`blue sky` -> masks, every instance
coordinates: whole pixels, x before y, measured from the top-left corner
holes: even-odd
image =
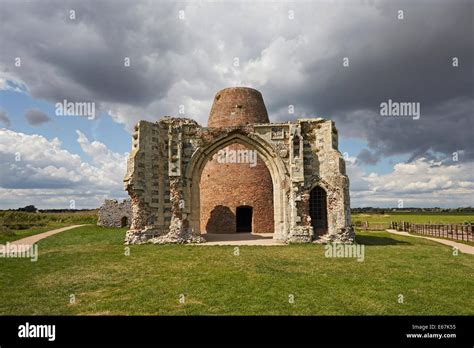
[[[35,99],[25,92],[21,93],[13,91],[0,91],[1,106],[8,114],[13,121],[10,129],[19,132],[30,134],[39,134],[49,139],[56,137],[60,139],[63,144],[63,148],[71,152],[81,154],[86,160],[88,155],[83,152],[77,141],[76,130],[81,130],[90,140],[97,140],[105,143],[110,150],[115,152],[124,153],[129,151],[131,144],[130,133],[127,132],[124,125],[114,122],[108,114],[102,112],[95,120],[90,120],[85,117],[67,117],[55,116],[55,105],[47,101]],[[39,109],[51,117],[52,121],[39,125],[29,125],[24,116],[27,110],[33,108]]]
[[[79,130],[87,136],[89,140],[102,142],[112,151],[120,153],[128,153],[131,146],[131,137],[129,132],[125,130],[125,125],[117,123],[105,112],[101,113],[96,119],[90,120],[85,117],[67,117],[55,116],[55,105],[47,101],[35,100],[25,91],[21,93],[13,91],[0,91],[1,106],[13,121],[10,129],[19,132],[30,134],[39,134],[49,139],[57,137],[61,140],[63,148],[73,153],[80,154],[85,161],[90,161],[90,157],[83,151],[77,141],[76,130]],[[395,163],[406,161],[409,156],[393,156],[385,158],[373,165],[366,164],[366,171],[384,174],[391,172]],[[355,156],[368,146],[363,139],[341,137],[339,145],[340,153],[346,153],[351,157]],[[52,121],[39,125],[30,125],[24,117],[27,109],[37,108],[51,117]]]

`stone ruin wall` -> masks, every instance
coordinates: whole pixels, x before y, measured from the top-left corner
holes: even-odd
[[[336,242],[353,242],[354,234],[350,224],[349,182],[345,172],[344,160],[337,148],[337,131],[332,121],[323,119],[300,119],[295,122],[254,124],[236,127],[204,128],[191,119],[166,117],[157,122],[140,121],[134,128],[132,150],[129,157],[125,179],[125,187],[132,199],[132,224],[126,236],[126,243],[169,243],[201,242],[199,219],[196,215],[192,194],[196,189],[191,183],[202,173],[187,170],[191,162],[199,162],[196,158],[206,158],[206,162],[219,149],[213,149],[214,145],[227,139],[239,141],[248,148],[245,139],[250,139],[250,143],[260,144],[267,154],[266,160],[284,169],[277,179],[281,195],[275,203],[276,219],[274,238],[287,242]],[[328,229],[326,234],[319,237],[314,235],[309,214],[309,192],[317,184],[327,191]],[[234,142],[229,141],[226,146]],[[214,152],[208,153],[212,148]]]
[[[103,204],[100,208],[98,214],[98,220],[97,225],[107,227],[118,227],[116,228],[125,227],[121,225],[125,222],[121,219],[126,218],[125,226],[130,227],[130,223],[132,219],[132,207],[131,200],[127,199],[122,202],[118,202],[117,200],[105,200]]]

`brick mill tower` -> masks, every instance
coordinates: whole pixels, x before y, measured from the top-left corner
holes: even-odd
[[[233,144],[219,151],[206,165],[202,173],[200,184],[201,213],[200,220],[201,230],[210,233],[234,233],[243,232],[266,233],[273,232],[274,226],[273,187],[271,175],[265,164],[254,150],[248,148],[240,144]],[[261,93],[255,89],[240,87],[222,89],[216,94],[208,120],[208,127],[229,129],[254,124],[269,123],[268,114]],[[252,163],[252,158],[257,161]],[[254,151],[251,155],[248,151]]]

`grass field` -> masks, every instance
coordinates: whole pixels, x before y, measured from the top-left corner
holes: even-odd
[[[418,213],[387,212],[384,214],[351,214],[352,223],[368,221],[370,223],[388,223],[391,221],[400,221],[416,223],[422,223],[449,224],[469,222],[474,223],[474,214],[434,213]]]
[[[16,240],[53,229],[76,224],[95,224],[97,221],[97,210],[91,211],[83,211],[71,213],[31,213],[12,211],[0,211],[0,244],[8,241],[12,241]],[[385,214],[352,214],[352,222],[355,224],[366,221],[377,224],[384,224],[387,229],[390,221],[400,221],[424,223],[461,223],[470,221],[474,223],[474,215],[464,214],[442,213],[409,213],[389,212]]]
[[[15,230],[10,230],[6,233],[0,233],[0,244],[3,244],[7,242],[10,242],[31,236],[37,234],[52,230],[53,229],[72,225],[69,223],[55,223],[53,224],[48,224],[42,227],[32,227],[27,229]]]
[[[57,228],[73,225],[82,224],[95,224],[97,220],[97,211],[93,210],[94,211],[85,211],[62,213],[31,213],[15,211],[0,211],[0,244],[8,241],[12,241]]]
[[[36,263],[26,259],[0,259],[0,314],[21,315],[115,315],[360,315],[474,315],[474,256],[463,254],[454,257],[449,247],[422,239],[392,235],[385,232],[359,232],[357,242],[365,245],[365,260],[361,262],[346,258],[325,258],[323,245],[296,245],[269,247],[240,246],[240,256],[235,256],[233,246],[150,245],[130,246],[130,256],[124,256],[123,236],[126,230],[86,226],[55,235],[39,242],[40,257]],[[75,296],[76,304],[70,304],[71,295]],[[294,295],[294,303],[289,303],[289,295]],[[404,303],[398,303],[399,295],[403,295]],[[180,303],[180,295],[184,295],[184,303]]]

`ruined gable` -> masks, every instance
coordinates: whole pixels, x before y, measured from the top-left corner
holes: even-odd
[[[117,200],[105,200],[103,204],[100,208],[98,214],[98,220],[97,224],[100,226],[109,227],[129,227],[131,223],[132,211],[131,201],[127,199],[122,202],[118,202]]]

